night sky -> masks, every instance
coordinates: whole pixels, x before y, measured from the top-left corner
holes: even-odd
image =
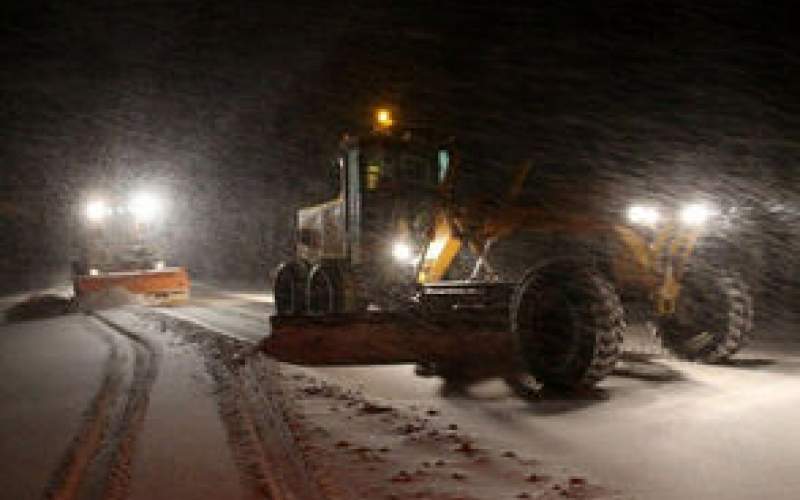
[[[720,2],[697,8],[693,2],[594,2],[592,6],[571,6],[566,2],[528,2],[500,7],[491,2],[140,2],[120,0],[97,2],[5,2],[0,9],[2,65],[0,76],[0,277],[66,268],[72,223],[80,199],[88,189],[141,183],[157,185],[172,198],[172,255],[199,276],[265,281],[269,269],[289,251],[291,217],[296,206],[321,200],[331,151],[341,133],[364,126],[375,104],[393,105],[402,122],[438,128],[459,138],[469,162],[483,172],[500,172],[526,159],[560,174],[625,179],[633,186],[671,190],[726,190],[743,203],[797,207],[800,148],[800,46],[792,15],[757,2]]]

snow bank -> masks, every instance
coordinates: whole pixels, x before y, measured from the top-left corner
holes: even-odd
[[[9,307],[5,312],[5,318],[9,322],[23,321],[56,317],[65,314],[71,310],[71,300],[63,296],[52,294],[37,294],[29,297],[24,300]]]

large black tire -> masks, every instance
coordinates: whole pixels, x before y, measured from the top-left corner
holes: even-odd
[[[341,272],[335,266],[322,263],[313,266],[308,276],[307,293],[307,309],[310,314],[323,315],[327,314],[340,313],[345,311],[345,298],[344,281]]]
[[[273,291],[276,313],[280,315],[297,315],[306,312],[306,304],[307,298],[306,285],[308,274],[308,266],[305,262],[298,260],[294,260],[280,264],[274,273],[273,286]]]
[[[682,289],[677,301],[675,314],[661,319],[658,324],[664,346],[681,358],[712,363],[724,362],[746,345],[751,336],[754,320],[753,300],[749,287],[738,273],[709,266],[696,266],[687,270],[682,279]]]
[[[557,390],[578,390],[592,387],[612,371],[621,353],[622,336],[625,326],[623,308],[613,287],[597,271],[576,261],[560,260],[529,271],[515,292],[511,304],[511,319],[512,337],[523,368],[545,387]]]

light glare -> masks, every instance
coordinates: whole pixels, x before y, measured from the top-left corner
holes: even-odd
[[[393,244],[392,253],[395,259],[404,262],[410,261],[412,257],[412,253],[411,249],[407,243],[397,241]]]
[[[376,111],[375,118],[378,126],[384,128],[390,127],[395,123],[390,110],[386,108],[380,108]]]
[[[129,204],[128,209],[139,222],[150,222],[162,211],[162,204],[160,199],[151,193],[142,192],[133,196]]]
[[[100,222],[105,218],[109,211],[109,209],[104,201],[100,200],[94,200],[96,201],[89,202],[86,207],[86,216],[89,221],[94,222]]]
[[[627,214],[629,221],[635,224],[642,224],[652,226],[658,223],[660,216],[657,208],[650,206],[634,205],[629,208]]]
[[[714,215],[715,211],[710,207],[701,203],[693,203],[684,207],[681,212],[681,221],[685,224],[693,226],[696,226],[704,224]]]

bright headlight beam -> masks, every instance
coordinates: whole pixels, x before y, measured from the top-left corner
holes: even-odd
[[[101,200],[96,200],[88,203],[85,210],[85,214],[87,218],[90,222],[100,222],[108,215],[109,209],[105,202]]]
[[[715,213],[714,209],[705,204],[699,203],[693,203],[685,206],[680,213],[680,219],[684,224],[692,226],[697,226],[705,224]]]
[[[134,195],[131,199],[128,206],[129,211],[133,214],[137,221],[144,222],[150,222],[162,211],[162,204],[160,199],[151,193],[141,192]]]
[[[657,208],[651,206],[639,205],[633,205],[628,208],[627,215],[629,222],[636,224],[642,224],[651,226],[657,224],[660,218],[659,212]]]
[[[412,253],[411,249],[409,245],[403,242],[397,241],[399,242],[394,242],[392,249],[392,254],[394,258],[400,261],[405,262],[409,262],[412,257]]]

